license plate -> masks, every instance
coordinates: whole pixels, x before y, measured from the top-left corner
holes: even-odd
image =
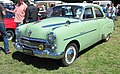
[[[33,51],[31,50],[24,49],[23,51],[24,53],[29,55],[33,55]]]

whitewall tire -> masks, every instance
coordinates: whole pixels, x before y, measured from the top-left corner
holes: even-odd
[[[64,55],[64,57],[62,59],[62,63],[64,66],[68,66],[73,63],[76,59],[78,55],[78,49],[76,44],[74,43],[70,43],[72,44],[69,44],[66,48]]]

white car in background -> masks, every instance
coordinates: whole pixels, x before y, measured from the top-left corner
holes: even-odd
[[[93,4],[97,4],[101,6],[102,5],[107,6],[107,4],[111,4],[113,2],[111,1],[105,1],[102,0],[98,1],[93,1]]]

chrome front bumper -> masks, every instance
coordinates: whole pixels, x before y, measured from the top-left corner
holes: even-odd
[[[46,58],[59,59],[63,57],[64,56],[64,52],[56,53],[58,52],[51,52],[47,49],[45,49],[42,51],[35,49],[37,50],[30,48],[32,49],[28,49],[18,43],[15,43],[14,46],[17,50],[24,53],[29,55],[41,57]],[[30,51],[32,51],[32,55],[31,53],[26,53],[25,50]]]

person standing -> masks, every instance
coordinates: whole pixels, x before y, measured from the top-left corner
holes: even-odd
[[[6,11],[10,12],[15,13],[14,23],[15,21],[17,25],[17,27],[21,25],[22,23],[23,25],[23,21],[25,17],[25,13],[27,8],[27,6],[24,2],[24,0],[19,0],[18,4],[17,4],[15,9],[13,10],[6,9]]]
[[[111,6],[110,12],[111,18],[114,22],[115,20],[115,18],[116,14],[115,16],[116,10],[115,6],[114,8],[114,3],[112,3]]]
[[[38,19],[38,10],[37,6],[36,8],[34,4],[30,4],[30,2],[28,2],[28,6],[26,10],[25,16],[24,23],[28,23],[37,21]]]
[[[9,49],[9,45],[7,37],[6,29],[4,24],[4,20],[3,16],[6,15],[5,10],[4,12],[4,8],[2,4],[0,4],[0,32],[2,36],[4,43],[4,50],[5,54],[9,54],[10,53]]]
[[[110,11],[111,9],[110,4],[107,4],[106,11],[106,15],[109,19],[111,16]]]

